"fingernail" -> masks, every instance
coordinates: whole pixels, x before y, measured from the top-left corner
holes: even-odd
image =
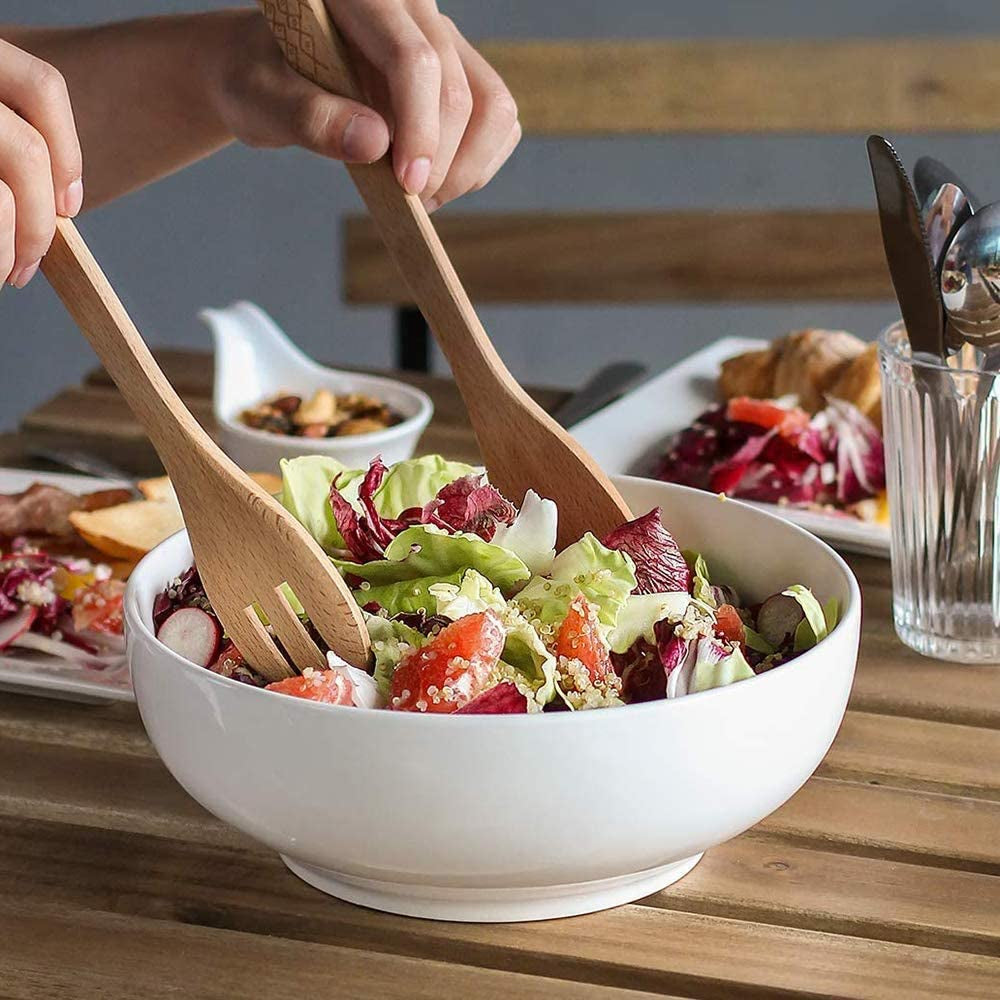
[[[401,179],[404,189],[410,194],[420,194],[426,186],[429,178],[431,167],[431,160],[426,157],[418,157],[409,164],[404,171]]]
[[[10,279],[10,284],[19,289],[24,288],[38,270],[40,264],[40,260],[30,265],[26,266]]]
[[[80,211],[82,207],[84,195],[82,179],[76,179],[67,187],[65,198],[65,213],[66,217],[71,218],[75,217]]]
[[[351,118],[344,130],[342,137],[342,152],[345,160],[352,162],[370,162],[371,136],[366,134],[372,126],[378,124],[371,117],[355,113]]]
[[[439,201],[435,198],[430,198],[425,204],[425,209],[429,214],[434,212],[440,205]]]

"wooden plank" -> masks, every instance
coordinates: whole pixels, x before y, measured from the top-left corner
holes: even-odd
[[[63,390],[25,415],[20,426],[28,432],[47,432],[70,433],[74,427],[80,436],[93,436],[117,443],[146,442],[145,435],[116,388],[84,387],[72,387]],[[210,400],[182,394],[182,399],[202,426],[212,435],[216,431]]]
[[[158,347],[153,350],[154,357],[175,389],[183,398],[200,397],[210,402],[214,383],[214,365],[212,352],[185,348],[170,348]],[[107,389],[114,389],[114,384],[106,370],[101,365],[87,371],[82,384]]]
[[[1000,804],[982,800],[816,777],[808,781],[788,802],[754,828],[757,833],[774,833],[800,844],[905,862],[1000,875]]]
[[[241,835],[210,815],[177,784],[157,758],[87,750],[77,746],[63,747],[0,738],[0,749],[6,754],[0,774],[0,816],[18,817],[182,838],[194,843],[233,844],[242,841]]]
[[[648,905],[925,946],[977,952],[995,956],[1000,954],[1000,880],[993,876],[941,869],[800,847],[779,838],[760,838],[750,833],[710,850],[692,873],[672,887],[643,901]]]
[[[817,773],[830,778],[844,778],[1000,801],[1000,730],[848,711],[834,744]]]
[[[994,666],[949,663],[921,656],[903,645],[896,636],[892,624],[890,564],[887,560],[853,555],[847,558],[862,585],[865,611],[862,633],[861,651],[850,702],[852,708],[875,713],[902,715],[966,725],[1000,728],[1000,671]]]
[[[126,702],[103,704],[83,704],[44,697],[3,693],[0,697],[0,737],[21,742],[153,759],[157,756],[145,733],[135,704]]]
[[[211,1000],[252,997],[256,1000],[298,1000],[304,996],[396,1000],[438,1000],[443,997],[524,998],[602,998],[627,1000],[650,996],[578,983],[568,983],[510,972],[394,956],[362,949],[295,941],[263,934],[251,934],[101,913],[67,912],[35,905],[0,903],[0,936],[4,941],[2,996],[11,1000],[37,1000],[41,997],[96,998],[103,1000],[172,1000],[179,996]]]
[[[520,121],[527,134],[568,135],[643,133],[761,133],[962,132],[1000,129],[1000,110],[990,96],[1000,87],[1000,38],[929,38],[834,39],[828,41],[781,39],[602,41],[488,41],[481,43],[484,54],[499,69],[518,103]]]
[[[780,840],[762,840],[748,835],[711,849],[691,874],[674,886],[643,901],[646,906],[994,956],[1000,953],[1000,880],[994,877],[805,849]],[[19,891],[35,900],[172,919],[208,911],[217,916],[196,919],[239,929],[253,929],[246,914],[263,909],[300,913],[309,923],[330,915],[329,908],[342,909],[345,921],[355,916],[353,908],[331,903],[290,876],[273,853],[244,839],[231,845],[195,844],[174,839],[46,822],[0,817],[0,895]],[[121,856],[131,859],[127,868],[115,863]]]
[[[478,302],[615,302],[839,300],[846,301],[883,300],[892,296],[876,215],[869,211],[772,210],[736,212],[691,211],[605,214],[571,213],[444,215],[435,225],[472,299]],[[357,304],[407,304],[411,300],[369,218],[355,217],[345,219],[342,283],[344,300]]]
[[[555,990],[559,980],[701,997],[761,997],[818,996],[900,998],[991,995],[1000,975],[1000,959],[737,920],[643,905],[547,923],[497,926],[436,923],[379,914],[321,896],[284,872],[276,858],[198,847],[191,856],[185,844],[148,838],[110,837],[105,845],[96,831],[81,831],[79,839],[67,837],[68,856],[41,849],[26,826],[13,851],[0,854],[0,878],[4,887],[16,885],[34,901],[7,906],[12,917],[31,920],[32,938],[59,937],[83,923],[113,928],[118,953],[126,964],[144,953],[135,936],[156,928],[174,936],[171,955],[210,940],[239,956],[250,941],[285,942],[290,952],[277,952],[267,964],[282,966],[303,947],[359,949],[374,970],[390,967],[389,955],[462,967],[509,970],[511,989],[521,976],[545,977]],[[16,953],[42,957],[23,936],[14,939]],[[158,967],[160,974],[177,975],[177,964]],[[339,951],[326,953],[332,963],[347,960]],[[63,954],[47,952],[56,966]],[[452,995],[445,979],[440,996]]]

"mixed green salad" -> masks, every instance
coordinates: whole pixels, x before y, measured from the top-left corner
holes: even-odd
[[[330,652],[328,670],[307,669],[287,680],[268,685],[226,637],[193,567],[168,585],[153,607],[158,638],[176,651],[215,672],[277,692],[332,703],[430,713],[522,713],[600,708],[680,696],[743,681],[788,661],[823,639],[837,622],[836,601],[822,605],[807,588],[793,583],[759,603],[745,603],[731,587],[716,582],[700,553],[683,552],[654,509],[600,539],[589,533],[557,554],[557,504],[529,491],[518,509],[489,483],[484,471],[434,455],[405,461],[388,468],[377,458],[367,470],[349,469],[325,455],[284,460],[282,502],[325,550],[349,584],[364,612],[374,654],[369,673],[349,666]]]

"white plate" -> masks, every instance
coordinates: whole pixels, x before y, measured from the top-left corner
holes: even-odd
[[[618,400],[574,426],[571,432],[609,474],[646,475],[670,435],[691,424],[698,415],[716,401],[715,388],[720,362],[741,352],[767,346],[765,341],[725,337],[647,381]],[[890,553],[890,534],[887,527],[820,512],[761,503],[754,504],[802,527],[840,549],[887,558]]]
[[[125,656],[109,658],[107,667],[100,669],[74,664],[35,652],[0,653],[0,690],[85,702],[134,701],[127,663]],[[117,481],[84,476],[0,468],[0,493],[6,494],[22,491],[35,482],[47,483],[80,493],[131,485]]]

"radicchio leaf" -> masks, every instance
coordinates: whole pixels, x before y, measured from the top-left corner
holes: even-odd
[[[710,471],[709,488],[714,492],[736,495],[740,483],[750,467],[759,457],[771,440],[777,438],[777,429],[750,438],[728,459],[714,466]]]
[[[779,503],[807,504],[819,500],[824,486],[821,474],[821,465],[797,447],[795,443],[776,435],[767,444],[758,459],[745,470],[737,488],[729,491],[729,495],[749,500]]]
[[[885,475],[882,442],[878,431],[856,407],[842,400],[833,400],[805,426],[790,425],[777,427],[765,433],[755,424],[729,419],[726,406],[717,406],[700,415],[694,424],[677,434],[653,472],[659,478],[748,500],[803,505],[818,504],[847,506],[875,495],[884,488]]]
[[[527,697],[512,683],[504,681],[498,684],[479,695],[453,714],[527,714]]]
[[[883,442],[877,429],[863,413],[847,401],[831,398],[826,412],[833,438],[832,442],[836,457],[837,479],[837,500],[843,504],[855,503],[873,496],[885,488],[885,464]]]
[[[426,636],[451,624],[451,620],[443,615],[429,615],[424,609],[416,612],[399,612],[391,617],[390,620],[399,622]]]
[[[688,647],[688,640],[682,638],[674,633],[674,627],[669,621],[660,621],[654,627],[654,632],[657,642],[657,648],[664,671],[667,675],[684,661]]]
[[[18,612],[25,602],[19,592],[24,588],[43,588],[50,596],[42,603],[34,603],[38,611],[32,622],[31,630],[48,636],[60,627],[60,619],[64,618],[70,609],[70,603],[53,591],[49,583],[59,564],[43,552],[16,552],[0,561],[0,619],[8,617]]]
[[[375,506],[374,497],[388,471],[380,456],[376,456],[358,487],[358,498],[364,513],[359,513],[350,501],[345,498],[338,487],[339,479],[333,481],[330,488],[329,499],[339,532],[354,560],[363,563],[383,558],[385,549],[395,536],[413,523],[419,523],[419,517],[412,519],[389,519],[381,516]]]
[[[408,527],[420,524],[429,524],[449,533],[471,532],[490,542],[500,524],[511,524],[516,515],[516,508],[480,475],[465,476],[445,485],[432,500],[423,507],[413,507],[403,511],[395,518],[384,517],[378,511],[374,499],[388,470],[380,457],[375,457],[357,490],[361,512],[341,493],[336,480],[331,484],[329,498],[338,529],[354,561],[364,563],[383,558],[385,550],[393,538]]]
[[[724,405],[713,407],[701,414],[691,426],[681,431],[673,438],[667,451],[654,470],[655,478],[703,489],[709,489],[709,474],[715,465],[728,459],[752,438],[761,437],[760,426],[729,419]]]
[[[622,682],[621,698],[627,704],[631,704],[665,698],[667,678],[657,647],[640,637],[625,653],[611,653],[612,666]]]
[[[675,635],[673,625],[667,621],[660,621],[653,627],[657,641],[655,645],[640,637],[625,654],[611,654],[612,665],[622,682],[621,699],[628,704],[662,699],[667,696],[668,678],[686,659],[690,644],[687,640]]]
[[[452,530],[477,534],[486,541],[491,541],[500,525],[510,525],[514,520],[517,512],[514,506],[486,481],[484,475],[470,474],[445,485],[424,508],[425,523],[434,517]]]
[[[627,522],[608,534],[601,542],[608,548],[618,550],[630,556],[635,566],[637,584],[633,592],[639,594],[691,591],[692,574],[674,538],[662,524],[660,508],[656,507],[643,516]]]

